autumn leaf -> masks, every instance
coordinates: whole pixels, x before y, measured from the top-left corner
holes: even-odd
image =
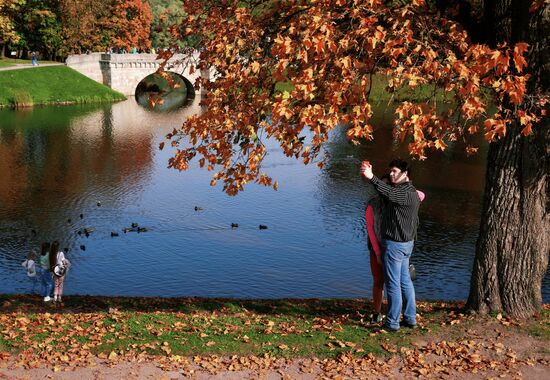
[[[381,344],[382,348],[386,351],[392,353],[397,353],[397,349],[394,348],[389,346],[390,345],[385,344]]]

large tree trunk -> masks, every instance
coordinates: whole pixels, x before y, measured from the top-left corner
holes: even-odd
[[[550,216],[548,208],[549,156],[548,150],[550,125],[539,126],[535,135],[528,138],[522,137],[517,126],[511,128],[503,139],[491,144],[489,151],[486,184],[480,232],[477,244],[468,307],[478,312],[503,311],[516,317],[527,317],[540,310],[542,300],[541,293],[541,284],[547,268],[550,245]]]
[[[491,143],[489,148],[485,191],[480,228],[467,308],[478,312],[503,311],[517,317],[529,317],[541,309],[541,284],[547,269],[550,249],[550,211],[549,207],[550,157],[550,122],[547,118],[541,125],[536,126],[534,134],[526,138],[521,135],[521,128],[517,123],[509,128],[505,136],[501,140]],[[488,22],[494,34],[491,42],[506,41],[512,43],[525,40],[531,44],[529,61],[532,78],[529,91],[535,93],[545,87],[544,79],[548,72],[547,62],[540,58],[548,55],[547,33],[549,24],[548,7],[536,14],[528,14],[529,1],[511,0],[490,0],[485,3],[485,12],[489,15]]]

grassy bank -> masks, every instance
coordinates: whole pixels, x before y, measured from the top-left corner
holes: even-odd
[[[412,88],[406,86],[392,93],[390,93],[385,90],[388,84],[388,79],[385,75],[375,74],[372,78],[372,85],[369,97],[371,103],[374,104],[380,102],[391,102],[414,101],[414,102],[425,101],[431,98],[434,94],[434,86],[422,84]],[[435,90],[436,99],[440,102],[452,101],[452,95],[448,94],[445,94],[441,88]],[[276,85],[276,91],[285,92],[283,91],[291,92],[294,88],[292,84],[287,82],[278,82]]]
[[[65,66],[53,66],[49,67],[41,67],[4,71],[0,71],[0,107],[25,107],[37,105],[82,103],[109,102],[126,99],[123,95]]]
[[[318,358],[318,365],[323,360],[353,367],[358,366],[373,373],[389,375],[398,368],[402,372],[413,374],[444,374],[450,371],[510,371],[521,365],[547,365],[550,354],[547,344],[550,334],[550,313],[548,308],[537,318],[527,321],[514,321],[500,315],[476,318],[465,315],[459,303],[420,302],[418,308],[420,329],[404,329],[397,333],[378,332],[368,321],[369,303],[362,300],[247,300],[183,298],[179,299],[67,296],[63,308],[43,303],[39,297],[0,295],[0,357],[11,359],[12,364],[28,368],[43,366],[86,366],[99,358],[113,364],[123,361],[150,360],[169,368],[179,367],[192,357],[197,365],[220,363],[220,358],[226,358],[227,370],[231,370],[230,362],[242,368],[245,363],[277,358]],[[510,347],[511,341],[515,347],[526,346],[526,352],[514,351]]]
[[[5,60],[0,59],[0,68],[5,67],[9,67],[16,66],[16,64],[15,63],[11,63]]]

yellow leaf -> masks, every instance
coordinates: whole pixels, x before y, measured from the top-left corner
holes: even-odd
[[[252,71],[255,73],[259,73],[260,69],[260,63],[256,61],[254,61],[251,65]]]
[[[443,152],[447,146],[443,140],[441,139],[439,139],[435,141],[435,145],[436,149],[442,150]]]

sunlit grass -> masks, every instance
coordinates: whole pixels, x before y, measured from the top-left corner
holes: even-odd
[[[35,105],[58,104],[87,103],[109,102],[126,99],[123,95],[65,66],[46,66],[15,70],[0,71],[0,106],[23,107]]]
[[[403,87],[392,93],[386,90],[388,83],[388,78],[383,75],[377,74],[373,76],[369,96],[369,101],[372,103],[386,102],[419,101],[425,101],[434,97],[439,102],[451,101],[451,95],[446,93],[441,89],[436,89],[431,85],[423,84],[413,87]],[[291,82],[278,82],[275,86],[275,92],[287,92],[290,94],[295,89]]]

